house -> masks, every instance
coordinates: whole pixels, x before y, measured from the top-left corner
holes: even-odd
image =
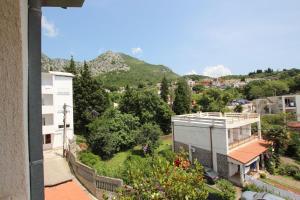
[[[190,160],[192,161],[196,159],[203,165],[212,169],[218,173],[220,177],[226,178],[238,185],[243,185],[246,173],[247,174],[257,173],[260,168],[264,168],[264,155],[269,147],[269,143],[261,138],[261,130],[260,115],[253,113],[195,113],[197,114],[178,115],[172,117],[173,151],[178,152],[182,148],[188,152]],[[252,130],[252,125],[257,125],[257,131]]]
[[[287,113],[292,113],[296,117],[297,121],[300,121],[300,97],[299,93],[294,95],[274,96],[260,99],[256,99],[252,101],[254,106],[255,112],[259,114],[268,114]]]
[[[73,89],[72,80],[74,76],[72,73],[56,72],[51,71],[48,73],[42,73],[42,120],[43,146],[43,150],[56,148],[63,147],[63,141],[66,144],[69,139],[73,139],[74,134],[73,129]],[[66,110],[65,114],[66,118],[66,135],[64,135],[64,105],[66,105]]]

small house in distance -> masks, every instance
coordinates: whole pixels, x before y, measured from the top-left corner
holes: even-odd
[[[73,139],[74,134],[73,129],[73,79],[74,75],[70,73],[50,71],[49,73],[42,73],[42,118],[43,150],[58,148],[63,147],[63,143],[67,144],[68,140]],[[64,105],[67,105],[66,112],[66,132],[64,136]]]
[[[218,113],[199,113],[173,116],[172,120],[173,150],[176,152],[180,151],[180,148],[184,148],[189,154],[189,159],[192,161],[196,159],[203,165],[212,169],[217,172],[220,177],[226,178],[238,185],[243,185],[246,175],[256,174],[260,168],[264,168],[264,155],[269,146],[269,143],[261,138],[261,130],[260,115],[253,113],[226,113],[224,114],[216,112]],[[255,130],[251,127],[256,127]]]

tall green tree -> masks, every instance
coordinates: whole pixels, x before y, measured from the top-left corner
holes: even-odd
[[[177,88],[175,90],[175,99],[173,103],[173,110],[177,115],[181,114],[190,113],[191,107],[191,92],[189,87],[185,79],[180,79],[177,84]]]
[[[74,113],[75,131],[80,132],[86,135],[88,134],[86,126],[91,122],[96,115],[101,115],[110,105],[110,101],[108,93],[103,89],[102,83],[99,82],[92,77],[90,69],[85,61],[83,68],[80,72],[80,74],[76,77],[77,81],[76,85],[74,85]]]
[[[161,91],[160,95],[163,100],[167,103],[168,103],[169,91],[169,85],[168,81],[165,76],[164,76],[161,83]]]
[[[119,109],[124,113],[134,114],[132,115],[139,117],[141,124],[150,123],[154,123],[158,124],[163,132],[167,134],[170,132],[172,112],[167,103],[166,103],[156,94],[152,91],[147,90],[143,89],[134,89],[127,87],[126,88],[125,92],[121,100],[119,105]]]
[[[69,65],[64,68],[65,71],[74,74],[72,75],[77,75],[77,71],[76,66],[74,61],[73,56],[71,56],[70,63]]]

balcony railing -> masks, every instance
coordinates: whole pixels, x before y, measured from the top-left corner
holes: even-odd
[[[235,141],[231,143],[229,143],[229,150],[230,150],[237,147],[241,145],[249,142],[258,138],[258,135],[252,135],[247,137],[246,137],[237,141]]]

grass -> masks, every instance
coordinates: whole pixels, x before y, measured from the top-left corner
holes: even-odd
[[[277,181],[269,178],[264,178],[266,179],[259,179],[262,181],[269,184],[273,185],[282,189],[289,190],[294,192],[298,194],[300,194],[300,190],[297,188],[290,185],[286,184],[281,180]]]
[[[141,146],[137,146],[132,149],[125,151],[117,153],[110,159],[108,160],[103,160],[99,159],[96,164],[90,167],[92,167],[96,170],[99,175],[109,176],[119,178],[121,178],[121,174],[120,174],[125,161],[127,160],[129,156],[134,155],[141,155],[142,157],[142,150]],[[167,135],[169,136],[162,136],[160,139],[160,144],[158,148],[156,149],[156,153],[159,153],[165,150],[171,149],[172,138],[171,135]],[[82,142],[82,138],[78,137],[78,141]]]

